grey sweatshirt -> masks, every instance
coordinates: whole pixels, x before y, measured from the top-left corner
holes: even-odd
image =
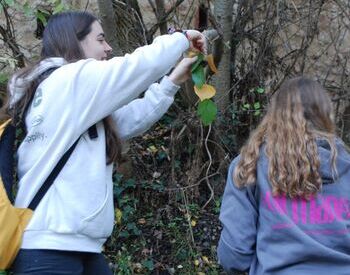
[[[257,181],[255,186],[241,189],[236,188],[232,179],[233,171],[239,160],[239,155],[230,166],[221,209],[220,217],[223,227],[218,247],[218,256],[220,264],[229,272],[238,271],[249,271],[253,275],[266,274],[291,275],[308,274],[327,275],[331,274],[344,275],[350,275],[350,156],[340,141],[337,141],[338,156],[337,161],[338,178],[333,182],[330,160],[330,147],[325,141],[318,141],[318,147],[321,163],[320,171],[322,176],[323,186],[319,194],[308,201],[301,199],[290,199],[285,196],[273,197],[268,179],[268,160],[262,149],[257,166]]]

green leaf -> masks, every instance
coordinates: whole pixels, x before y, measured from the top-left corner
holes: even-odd
[[[260,110],[257,110],[254,112],[254,116],[259,116],[261,114]]]
[[[45,27],[47,23],[47,21],[45,15],[40,11],[38,10],[36,14],[36,17],[42,22]]]
[[[204,55],[201,53],[200,53],[196,56],[198,57],[196,62],[193,64],[192,64],[191,68],[191,72],[192,72],[201,64],[204,59]]]
[[[261,87],[258,87],[256,90],[257,93],[262,94],[265,92],[265,89]]]
[[[247,110],[250,109],[250,105],[251,104],[247,103],[243,105],[243,109]]]
[[[119,237],[121,237],[128,238],[130,235],[128,231],[122,231],[119,233]]]
[[[154,270],[154,264],[152,260],[144,260],[143,262],[142,260],[142,265],[146,268],[151,271]]]
[[[205,126],[207,126],[213,122],[215,120],[217,112],[217,108],[215,104],[212,100],[208,99],[205,100],[200,102],[198,106],[197,113]]]
[[[5,0],[5,3],[9,6],[13,6],[14,4],[14,0]]]
[[[60,3],[54,8],[53,13],[54,14],[56,14],[62,12],[64,10],[64,6],[62,2]]]
[[[8,80],[9,76],[7,74],[1,73],[0,74],[0,82],[1,84],[5,84]]]
[[[261,108],[260,102],[255,102],[254,105],[254,109],[257,110]]]
[[[204,69],[202,65],[198,65],[194,71],[192,71],[192,79],[195,84],[199,89],[202,88],[202,87],[205,82],[205,78]]]
[[[29,17],[33,15],[33,11],[30,6],[28,2],[26,2],[23,6],[23,10],[26,17]]]

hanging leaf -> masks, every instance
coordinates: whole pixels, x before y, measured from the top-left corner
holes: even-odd
[[[215,120],[217,112],[217,108],[214,102],[209,99],[207,99],[205,100],[200,102],[198,106],[197,113],[205,126],[207,126],[213,122]]]
[[[195,84],[196,87],[197,85],[197,88],[202,88],[202,87],[205,82],[205,78],[204,69],[202,65],[198,65],[194,71],[192,71],[192,79]]]
[[[203,61],[204,59],[204,55],[201,53],[200,53],[196,56],[198,57],[195,63],[193,65],[192,63],[191,69],[192,74],[199,66]]]
[[[194,86],[194,90],[197,95],[200,99],[202,101],[206,99],[209,99],[213,97],[216,93],[216,91],[214,87],[210,85],[206,84],[205,84],[200,88],[199,88],[196,86]]]
[[[218,70],[215,65],[213,55],[211,54],[209,55],[208,56],[207,54],[206,59],[208,63],[209,67],[214,74],[215,74],[219,71]]]
[[[195,49],[190,49],[189,51],[188,49],[187,56],[187,57],[191,58],[200,54],[200,51]]]

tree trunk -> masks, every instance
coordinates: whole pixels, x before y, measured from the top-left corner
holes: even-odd
[[[123,54],[118,41],[117,39],[117,35],[116,30],[117,32],[115,14],[112,2],[112,0],[98,0],[98,5],[102,26],[106,35],[106,39],[113,49],[113,56],[117,56]]]
[[[164,0],[155,0],[156,5],[156,9],[157,13],[156,16],[157,16],[157,20],[159,23],[160,33],[162,34],[166,34],[168,29],[167,27],[167,23],[166,21],[162,22],[163,18],[165,15],[165,9]]]
[[[213,83],[216,88],[217,92],[216,97],[215,97],[219,112],[224,115],[224,113],[230,103],[230,99],[229,92],[231,85],[231,64],[230,43],[232,35],[233,9],[234,0],[223,0],[219,1],[215,1],[214,8],[214,14],[221,28],[222,34],[223,35],[221,43],[224,45],[218,45],[216,48],[223,46],[223,51],[221,59],[218,65],[218,74],[214,75],[213,79]]]

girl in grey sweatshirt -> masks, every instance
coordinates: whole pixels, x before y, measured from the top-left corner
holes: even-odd
[[[245,271],[255,275],[264,274],[290,275],[309,274],[326,275],[330,273],[340,275],[350,275],[350,156],[343,143],[335,134],[331,101],[326,92],[317,82],[302,77],[286,81],[274,95],[265,117],[242,149],[240,154],[230,166],[220,214],[220,219],[223,225],[218,251],[219,262],[228,272]]]

